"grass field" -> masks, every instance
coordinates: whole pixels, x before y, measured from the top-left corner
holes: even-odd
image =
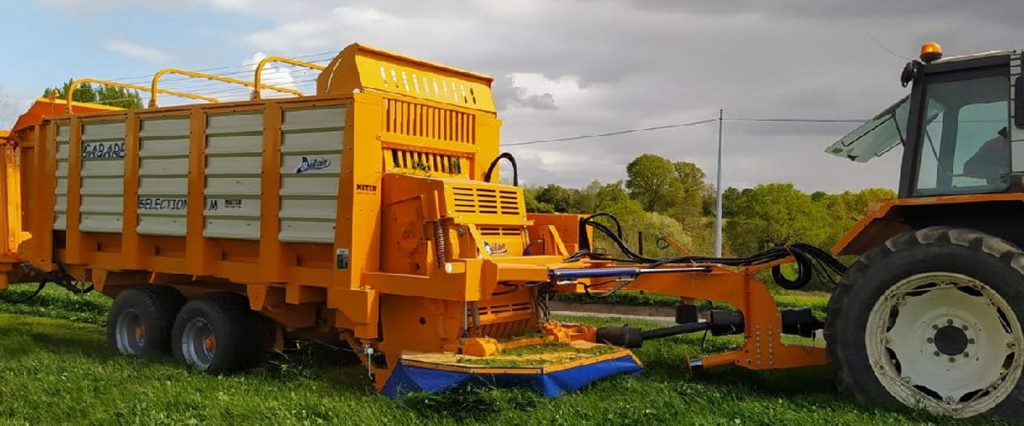
[[[477,424],[684,424],[954,424],[919,412],[864,409],[839,398],[825,369],[767,373],[756,373],[734,369],[716,370],[694,378],[687,372],[686,360],[699,354],[723,350],[738,343],[737,338],[709,340],[702,349],[699,336],[676,337],[650,342],[636,352],[647,368],[640,377],[617,377],[596,383],[578,393],[549,401],[528,390],[473,389],[443,394],[416,395],[392,401],[376,394],[370,386],[363,367],[353,364],[345,352],[320,347],[276,355],[263,368],[233,377],[212,377],[187,370],[169,360],[139,361],[116,355],[105,347],[103,325],[109,301],[98,295],[79,298],[53,290],[26,305],[0,304],[0,423],[5,424],[229,424]],[[561,318],[597,324],[625,322],[614,318]]]

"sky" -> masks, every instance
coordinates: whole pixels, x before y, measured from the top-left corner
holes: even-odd
[[[9,122],[43,89],[76,76],[140,81],[159,68],[207,69],[248,76],[246,66],[265,54],[324,60],[355,41],[493,76],[504,144],[711,119],[722,109],[726,118],[867,119],[907,93],[897,82],[903,65],[925,41],[940,41],[947,55],[1016,48],[1024,41],[1024,2],[1017,0],[918,0],[884,1],[814,0],[664,0],[484,0],[438,1],[413,0],[309,1],[242,0],[36,0],[5,4],[0,34],[0,49],[7,61],[0,69],[0,122]],[[726,120],[724,124],[723,186],[747,187],[767,182],[791,182],[805,191],[840,191],[879,186],[894,187],[898,180],[899,149],[863,165],[824,154],[824,148],[857,126],[849,123],[758,123]],[[609,182],[625,178],[625,164],[643,152],[698,164],[713,180],[716,168],[717,122],[702,125],[563,142],[507,147],[518,158],[521,180],[532,185],[552,183],[580,187],[594,180]],[[301,88],[314,77],[300,70],[273,68],[269,82]],[[201,87],[231,97],[245,97],[244,91],[228,92],[207,84]],[[168,76],[168,86],[199,87]]]

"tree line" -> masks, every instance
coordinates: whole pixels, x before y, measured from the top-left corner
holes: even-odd
[[[569,188],[554,184],[525,188],[526,207],[531,212],[586,213],[609,212],[618,217],[625,230],[623,238],[631,247],[639,247],[641,238],[645,254],[651,256],[679,256],[680,248],[695,255],[712,255],[716,193],[705,172],[694,163],[672,160],[653,154],[644,154],[637,157],[626,166],[627,179],[608,183],[595,180],[583,188]],[[723,190],[723,254],[727,256],[746,256],[774,247],[800,242],[812,244],[825,249],[831,248],[866,211],[870,202],[895,198],[895,192],[885,188],[873,188],[837,193],[803,192],[790,183],[770,183],[742,189],[730,187]],[[608,240],[597,235],[595,245],[610,252],[615,252]]]
[[[82,83],[76,87],[72,95],[72,100],[76,102],[98,103],[110,106],[128,109],[140,109],[142,106],[142,100],[140,95],[137,91],[118,87],[102,85],[95,85],[88,83]],[[73,80],[69,80],[58,87],[45,88],[43,92],[43,97],[47,98],[66,99],[69,90]]]

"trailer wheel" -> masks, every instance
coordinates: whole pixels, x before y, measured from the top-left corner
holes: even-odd
[[[865,254],[848,270],[829,303],[825,334],[828,345],[828,355],[835,371],[839,389],[864,404],[901,404],[960,419],[989,413],[1017,422],[1024,420],[1024,383],[1021,379],[1024,359],[1024,252],[1002,239],[972,230],[941,227],[931,227],[898,235]]]
[[[197,369],[210,374],[230,374],[247,368],[262,355],[266,345],[267,334],[264,324],[256,321],[266,320],[250,310],[247,299],[243,296],[232,293],[214,293],[190,301],[181,309],[174,324],[173,337],[175,357]]]
[[[109,346],[123,354],[133,356],[146,356],[168,353],[170,346],[172,328],[176,314],[185,302],[184,298],[175,288],[158,285],[141,285],[127,289],[119,294],[108,314],[107,327],[107,341]]]

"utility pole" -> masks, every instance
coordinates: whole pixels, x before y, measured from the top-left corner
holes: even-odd
[[[715,228],[714,251],[715,257],[722,257],[722,196],[723,192],[722,183],[722,149],[723,111],[721,108],[719,112],[718,135],[717,170],[716,187],[717,194],[716,201],[716,213]]]

